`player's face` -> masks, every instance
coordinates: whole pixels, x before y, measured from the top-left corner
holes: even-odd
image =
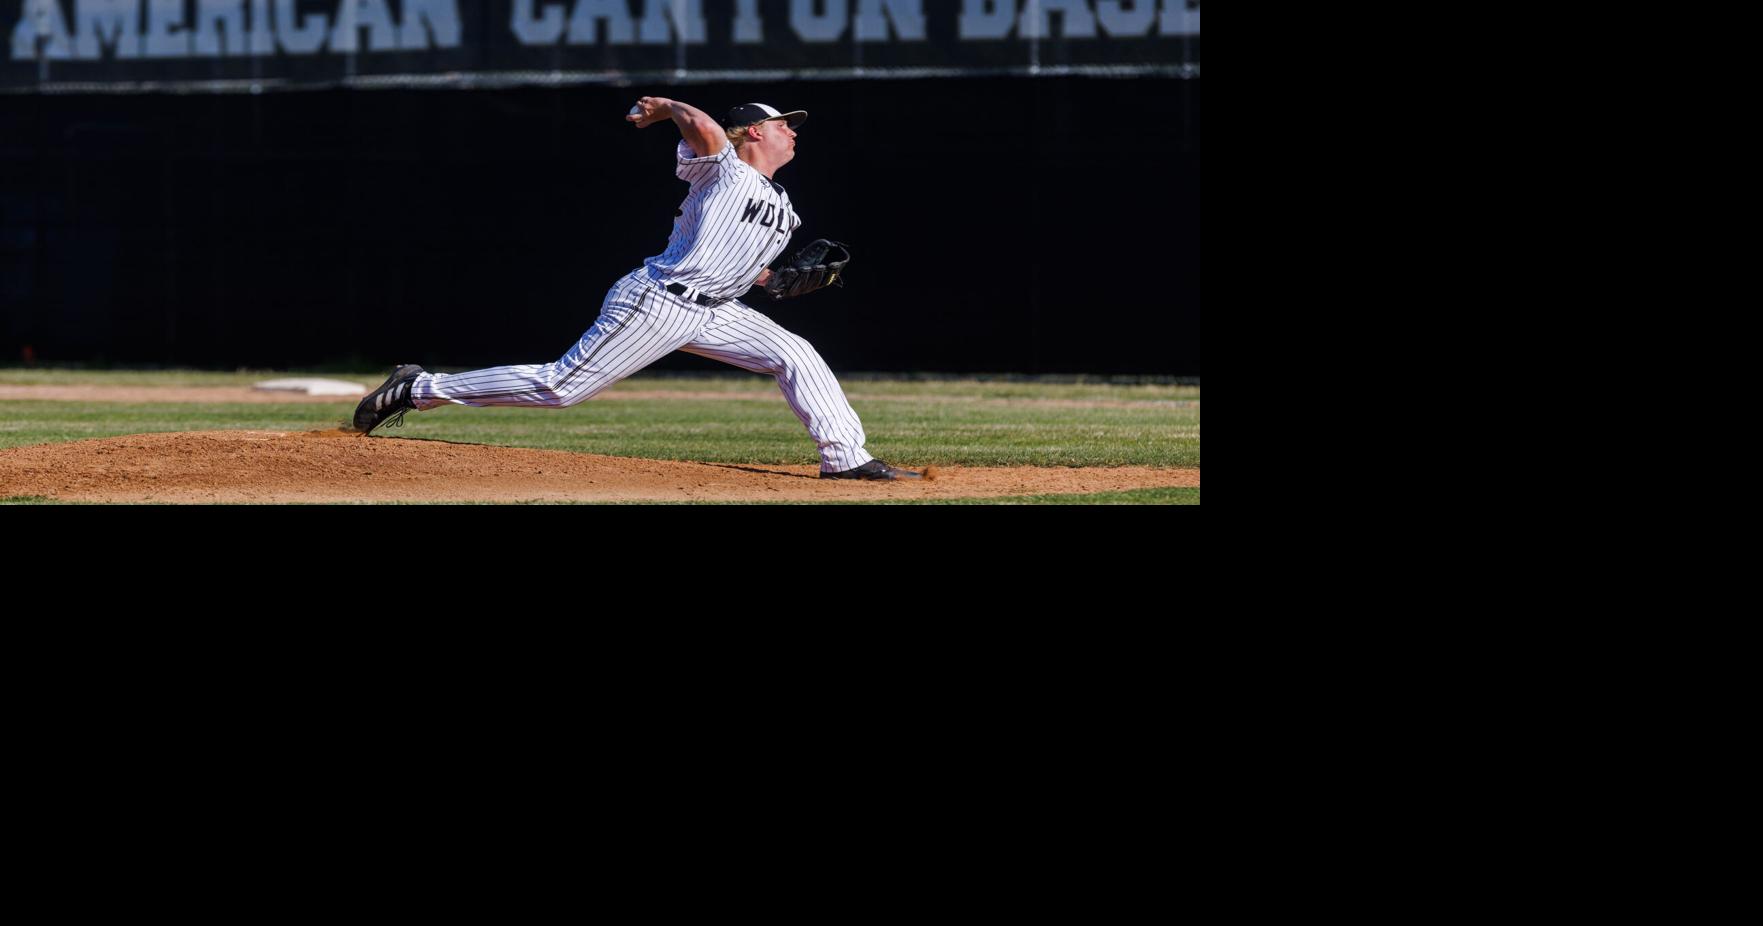
[[[787,120],[769,120],[764,125],[765,137],[762,143],[768,151],[786,160],[793,157],[797,133],[787,125]]]

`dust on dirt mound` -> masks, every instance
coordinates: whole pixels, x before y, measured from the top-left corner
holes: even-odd
[[[341,429],[317,431],[217,431],[146,434],[0,450],[0,497],[38,496],[77,501],[215,503],[442,501],[815,501],[974,497],[1105,492],[1164,486],[1199,486],[1199,469],[936,466],[936,479],[880,483],[819,479],[817,466],[681,462],[395,438],[372,437]]]

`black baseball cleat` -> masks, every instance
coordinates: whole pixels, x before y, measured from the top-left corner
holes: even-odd
[[[893,467],[879,460],[873,460],[856,468],[840,472],[821,472],[820,478],[826,479],[889,480],[912,479],[922,479],[921,473]]]
[[[401,427],[403,415],[414,408],[410,398],[411,387],[415,378],[425,371],[419,365],[407,364],[396,366],[390,377],[378,388],[362,399],[355,411],[353,421],[355,429],[365,435],[370,433],[376,428],[388,423]]]

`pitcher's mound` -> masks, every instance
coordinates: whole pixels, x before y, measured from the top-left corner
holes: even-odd
[[[813,465],[693,463],[359,435],[351,430],[306,431],[226,431],[146,434],[0,450],[0,497],[38,496],[77,501],[211,503],[442,501],[820,501],[895,498],[948,498],[1101,492],[1200,484],[1199,469],[937,466],[935,479],[879,483],[820,479]]]

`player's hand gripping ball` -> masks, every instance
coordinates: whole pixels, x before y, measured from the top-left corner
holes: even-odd
[[[672,114],[671,107],[672,101],[665,98],[645,96],[637,100],[627,114],[626,119],[638,128],[644,128],[671,118]]]

